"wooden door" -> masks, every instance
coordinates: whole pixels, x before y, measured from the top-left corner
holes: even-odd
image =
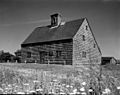
[[[40,64],[44,64],[45,62],[44,63],[45,59],[44,61],[45,55],[44,56],[45,52],[44,51],[40,51],[39,53],[40,57]]]

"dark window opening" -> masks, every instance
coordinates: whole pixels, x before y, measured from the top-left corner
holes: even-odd
[[[82,53],[82,58],[86,58],[86,52],[84,50]]]
[[[57,17],[52,17],[52,24],[54,27],[57,23]]]
[[[85,41],[85,35],[82,35],[82,40]]]
[[[55,25],[56,19],[54,16],[53,21],[53,25]]]
[[[49,56],[53,56],[53,52],[51,50],[49,53]]]
[[[47,56],[47,52],[43,51],[44,52],[40,52],[45,56]]]
[[[31,52],[27,52],[27,58],[31,58]]]
[[[95,43],[93,47],[94,47],[95,49],[96,45]]]
[[[60,57],[61,55],[61,51],[56,51],[56,57]]]
[[[88,26],[86,24],[86,30],[88,30]]]

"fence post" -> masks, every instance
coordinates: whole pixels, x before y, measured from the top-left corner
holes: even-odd
[[[64,60],[64,66],[66,62]]]
[[[18,63],[17,59],[16,62],[17,63]]]
[[[35,65],[37,63],[36,59],[35,61]]]
[[[25,59],[25,63],[28,63],[26,61]]]
[[[7,60],[7,63],[9,63],[9,60]]]

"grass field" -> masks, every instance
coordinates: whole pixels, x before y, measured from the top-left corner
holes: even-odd
[[[38,86],[39,89],[42,84],[42,89],[43,87],[45,91],[46,89],[47,88],[47,92],[46,91],[43,92],[47,93],[48,92],[48,87],[46,86],[50,86],[49,82],[50,83],[52,81],[57,80],[59,84],[59,81],[64,82],[62,83],[66,82],[66,73],[71,72],[69,71],[73,71],[73,67],[71,66],[65,66],[49,65],[33,64],[24,64],[8,63],[0,63],[0,75],[1,81],[0,79],[1,84],[0,86],[3,90],[4,93],[12,93],[23,92],[27,93],[28,89],[30,91],[35,91],[36,87]],[[25,87],[26,84],[30,86],[26,89],[27,86]],[[40,82],[36,84],[35,85],[35,81]],[[16,88],[15,86],[17,86],[17,90]],[[10,88],[8,86],[9,84]],[[7,91],[6,89],[7,87]]]
[[[76,93],[83,93],[79,90],[84,87],[85,92],[88,93],[90,79],[89,75],[84,75],[85,72],[80,72],[76,70],[73,66],[65,65],[56,65],[50,64],[52,65],[42,64],[33,64],[35,63],[28,64],[20,63],[22,64],[10,63],[0,63],[0,83],[1,91],[0,93],[13,93],[15,94],[19,92],[27,93],[31,93],[32,91],[36,93],[36,90],[40,90],[37,92],[42,93],[64,93],[66,94],[71,93],[75,93],[75,91],[77,91]],[[103,91],[105,88],[109,88],[110,89],[112,94],[107,94],[110,95],[118,95],[118,93],[116,90],[116,87],[120,86],[120,65],[105,65],[107,66],[102,66],[102,69],[101,82],[102,80],[101,87]],[[96,92],[97,93],[99,88],[98,81],[96,82],[94,81],[93,85],[95,86]],[[84,82],[86,82],[86,84],[84,85],[80,84]],[[117,94],[115,94],[116,92]]]

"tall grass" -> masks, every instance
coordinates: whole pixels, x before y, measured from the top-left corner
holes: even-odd
[[[0,88],[3,90],[0,90],[0,93],[11,93],[15,94],[19,92],[28,93],[63,93],[67,94],[72,93],[76,91],[82,93],[81,89],[83,89],[84,87],[85,91],[84,92],[88,93],[90,87],[92,86],[97,94],[99,93],[99,86],[103,92],[106,88],[109,88],[112,94],[107,94],[110,95],[119,95],[117,91],[117,87],[119,83],[118,79],[113,76],[113,72],[105,68],[103,68],[100,85],[98,80],[99,78],[99,74],[94,69],[92,72],[92,78],[89,73],[90,72],[89,68],[87,72],[87,69],[86,72],[83,72],[83,70],[79,70],[75,69],[71,66],[61,66],[49,65],[31,64],[0,64]],[[81,83],[85,82],[86,84],[84,85]],[[118,74],[119,76],[120,74],[120,73]]]

